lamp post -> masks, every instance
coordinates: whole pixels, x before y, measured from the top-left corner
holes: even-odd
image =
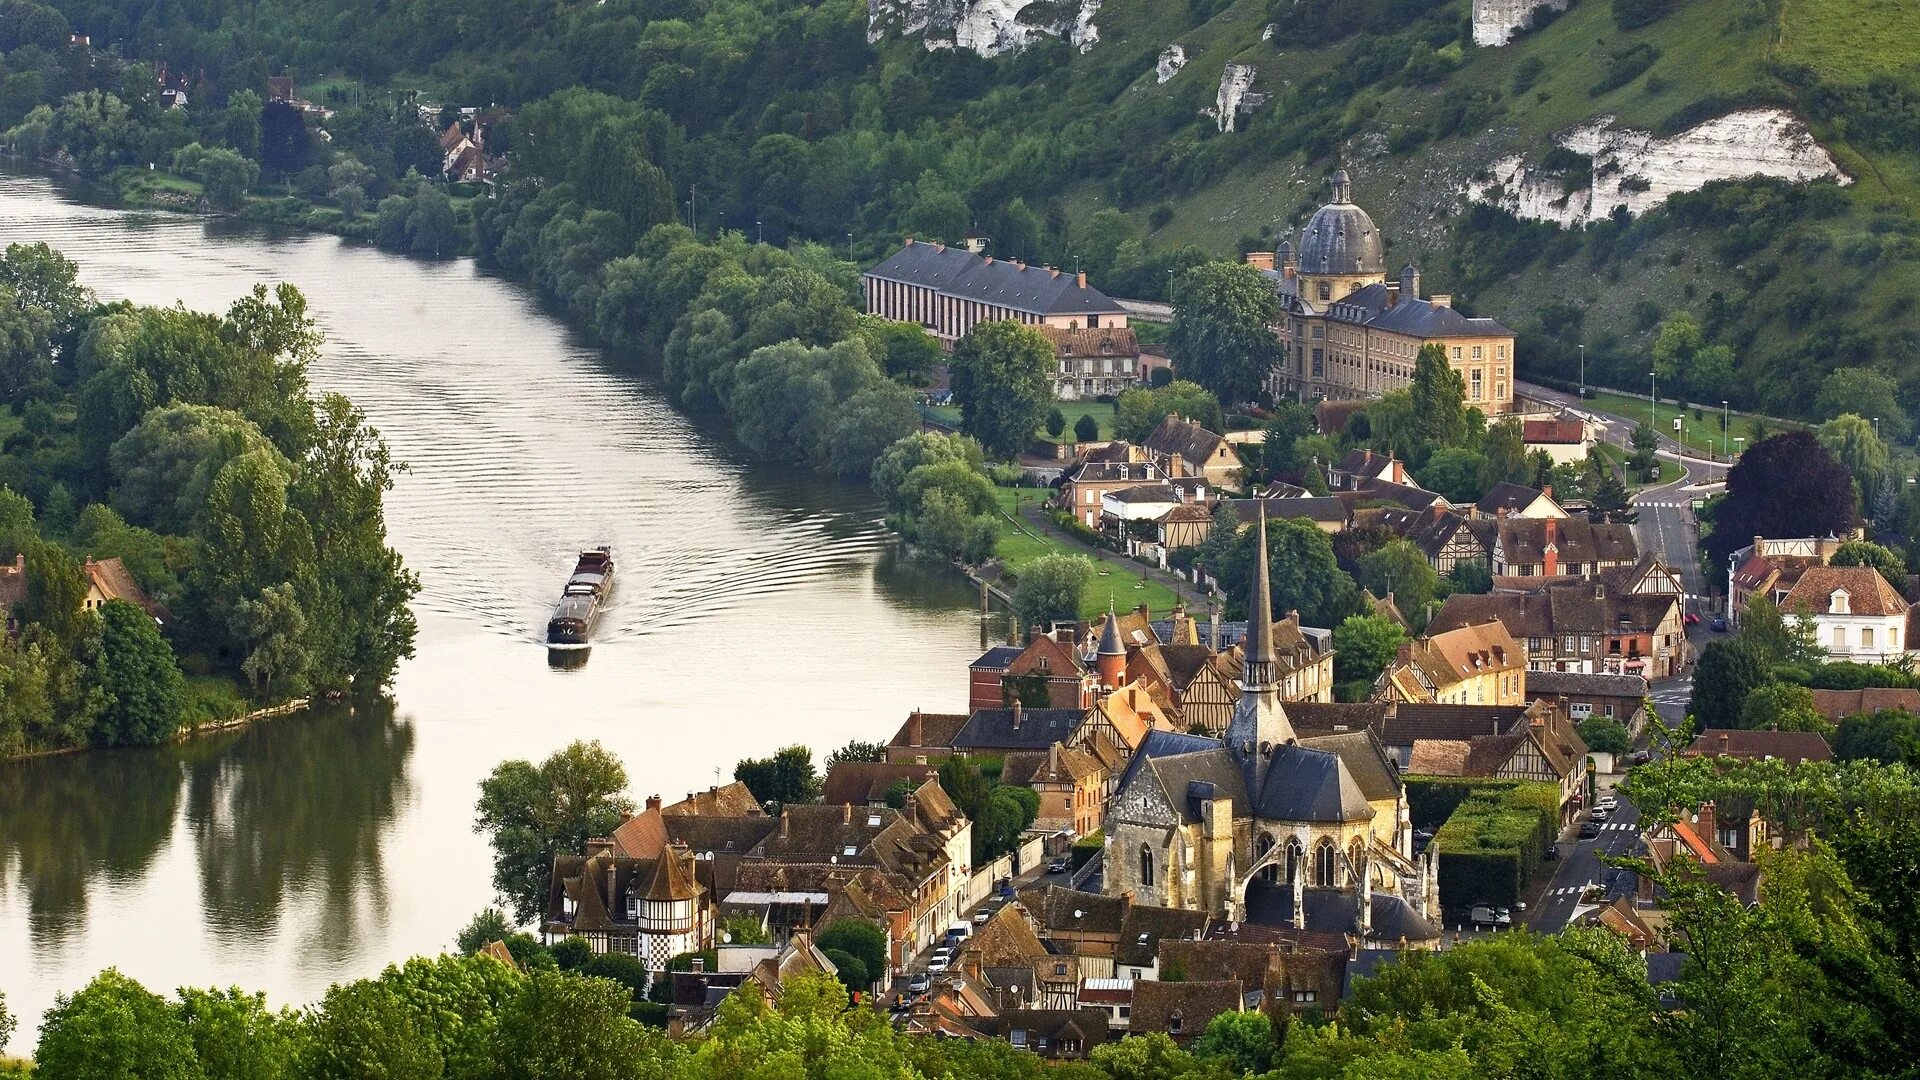
[[[1657,370],[1648,372],[1651,381],[1650,390],[1650,424],[1657,438],[1659,434],[1657,412]]]
[[[1723,408],[1722,439],[1722,457],[1726,458],[1726,446],[1730,423],[1730,414],[1728,408],[1728,402],[1724,399],[1722,403]]]
[[[1584,342],[1578,344],[1580,371],[1580,380],[1579,397],[1583,402],[1585,398],[1586,387],[1584,373]]]
[[[1880,435],[1880,418],[1876,416],[1872,418],[1876,439],[1878,439]]]
[[[756,218],[757,243],[764,246],[764,228],[762,220]]]

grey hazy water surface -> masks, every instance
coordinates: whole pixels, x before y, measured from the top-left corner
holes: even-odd
[[[751,464],[666,404],[656,386],[579,343],[523,289],[479,274],[469,261],[423,263],[305,234],[279,235],[171,215],[129,213],[73,203],[44,178],[0,174],[0,243],[43,240],[63,250],[102,297],[220,310],[258,281],[290,280],[304,291],[328,341],[311,381],[352,396],[409,466],[387,501],[393,544],[421,575],[419,656],[401,667],[392,711],[291,718],[161,751],[97,753],[0,766],[0,990],[24,1023],[12,1049],[29,1051],[40,1012],[109,964],[163,992],[180,985],[239,984],[293,1005],[413,953],[438,951],[490,896],[488,851],[469,826],[476,782],[500,759],[541,756],[575,738],[598,738],[625,759],[636,796],[704,788],[739,758],[803,740],[822,754],[852,738],[885,739],[912,707],[960,708],[979,633],[966,583],[897,564],[866,492]],[[619,586],[588,665],[577,671],[550,670],[538,636],[578,546],[606,541],[618,546]]]

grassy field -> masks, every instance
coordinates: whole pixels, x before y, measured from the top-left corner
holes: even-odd
[[[1681,466],[1676,462],[1658,458],[1656,462],[1659,472],[1655,480],[1645,483],[1639,482],[1633,474],[1624,474],[1627,487],[1631,490],[1657,486],[1678,479],[1681,474]],[[1599,454],[1617,468],[1623,468],[1629,451],[1607,443],[1597,443],[1592,451]]]
[[[1696,451],[1717,457],[1721,455],[1720,409],[1700,404],[1702,418],[1696,418],[1691,407],[1683,416],[1682,442]],[[1595,393],[1587,403],[1596,410],[1643,422],[1649,418],[1647,399],[1603,392]],[[1793,422],[1769,418],[1758,418],[1750,414],[1733,411],[1730,415],[1730,426],[1726,434],[1726,448],[1737,453],[1736,438],[1744,438],[1751,445],[1754,420],[1762,419],[1770,432],[1802,426]],[[1658,426],[1663,435],[1673,436],[1672,421],[1678,410],[1671,404],[1663,403],[1657,408]]]
[[[1099,426],[1098,440],[1109,440],[1114,438],[1114,411],[1111,404],[1100,402],[1062,402],[1056,403],[1066,422],[1061,435],[1057,438],[1047,436],[1043,427],[1039,435],[1056,442],[1069,443],[1076,441],[1075,427],[1082,416],[1092,416]]]
[[[1780,17],[1775,56],[1784,62],[1808,65],[1826,76],[1843,81],[1864,81],[1878,74],[1913,70],[1920,65],[1920,0],[1858,0],[1844,5],[1822,0],[1786,0]]]
[[[1003,563],[1017,572],[1019,567],[1041,556],[1051,554],[1087,554],[1081,546],[1034,529],[1019,513],[1019,507],[1044,500],[1048,493],[1044,489],[998,488],[996,492],[1002,512],[1007,514],[995,552]],[[1171,589],[1147,578],[1135,564],[1119,564],[1103,561],[1097,564],[1096,575],[1083,597],[1082,615],[1090,617],[1106,611],[1110,602],[1116,609],[1127,610],[1145,602],[1154,613],[1170,612],[1178,598]]]

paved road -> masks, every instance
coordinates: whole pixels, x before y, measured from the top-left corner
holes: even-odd
[[[1631,894],[1636,884],[1635,875],[1606,866],[1600,862],[1600,856],[1628,856],[1638,853],[1640,846],[1637,809],[1623,799],[1612,819],[1603,825],[1597,839],[1580,841],[1571,832],[1561,843],[1562,859],[1541,900],[1530,914],[1529,924],[1538,933],[1557,933],[1591,907],[1580,903],[1581,895],[1592,885],[1606,885],[1609,898]]]
[[[1691,504],[1698,488],[1684,472],[1680,479],[1663,486],[1644,490],[1632,499],[1639,516],[1634,532],[1642,552],[1657,552],[1665,563],[1679,575],[1689,597],[1704,597],[1708,590],[1701,573],[1697,551],[1697,524]]]

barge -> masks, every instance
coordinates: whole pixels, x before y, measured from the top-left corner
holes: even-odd
[[[602,607],[608,598],[613,584],[614,564],[610,546],[602,546],[581,552],[574,569],[567,581],[561,598],[549,620],[547,641],[551,645],[583,646],[588,644]]]

